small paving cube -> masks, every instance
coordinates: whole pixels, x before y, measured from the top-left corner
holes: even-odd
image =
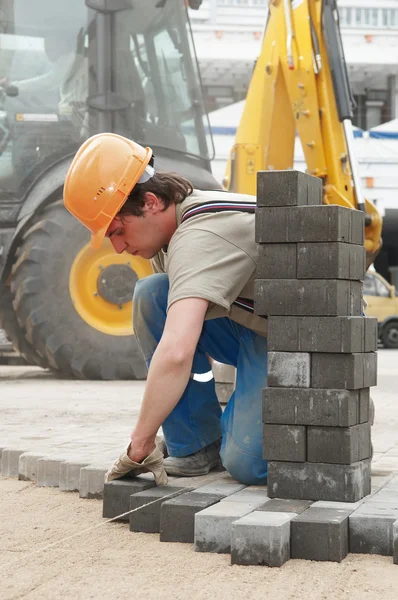
[[[366,266],[366,251],[364,246],[350,244],[331,242],[323,242],[319,243],[299,243],[297,249],[297,279],[342,279],[363,281],[365,276]]]
[[[164,502],[161,507],[160,530],[160,541],[169,542],[173,542],[194,543],[194,530],[195,514],[214,504],[218,503],[223,496],[208,494],[202,494],[193,491]]]
[[[375,386],[377,382],[377,355],[374,351],[369,353],[336,354],[328,353],[314,353],[311,362],[311,386],[315,388],[330,388],[357,389]]]
[[[263,427],[263,458],[270,460],[296,462],[304,462],[306,459],[306,430],[305,426],[264,424]]]
[[[232,525],[231,548],[231,563],[245,565],[267,565],[273,567],[281,567],[290,557],[290,525],[296,513],[264,512],[254,512],[236,521]]]
[[[274,498],[269,500],[261,506],[255,509],[259,511],[274,512],[280,512],[300,514],[309,508],[313,503],[312,501],[308,500],[284,499]]]
[[[143,491],[134,494],[130,496],[130,510],[140,509],[129,514],[130,526],[130,531],[150,533],[160,533],[160,520],[161,506],[164,502],[182,494],[189,492],[192,488],[181,488],[170,486],[161,486],[159,487],[153,487]]]
[[[389,556],[393,556],[394,550],[393,526],[398,518],[398,510],[394,509],[389,509],[385,507],[369,506],[365,503],[349,517],[350,545],[350,552],[355,553],[378,554]]]
[[[371,451],[371,428],[369,422],[351,427],[308,427],[307,434],[307,457],[308,462],[321,463],[350,464],[370,457]]]
[[[137,477],[125,477],[104,484],[103,515],[104,518],[110,518],[110,519],[123,514],[130,510],[130,496],[137,493],[155,486],[154,480]],[[128,514],[117,520],[129,522],[129,516]]]
[[[288,244],[259,244],[257,247],[257,278],[262,279],[293,279],[297,278],[297,244]]]
[[[342,509],[318,509],[310,508],[310,509],[292,519],[291,528],[291,542],[292,558],[322,561],[329,561],[340,562],[348,555],[348,522],[349,512]]]
[[[195,515],[195,551],[202,552],[227,553],[231,551],[231,527],[232,523],[247,514],[254,511],[258,504],[240,502],[220,502],[201,511]]]
[[[310,354],[306,353],[290,352],[268,352],[268,386],[283,387],[306,388],[310,387],[310,374],[311,370],[310,363]]]

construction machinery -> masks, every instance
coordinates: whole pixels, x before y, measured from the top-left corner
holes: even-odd
[[[210,164],[213,152],[187,11],[188,6],[199,8],[199,0],[71,0],[64,2],[49,0],[0,0],[0,324],[17,351],[30,363],[54,369],[68,376],[95,379],[133,379],[146,377],[146,366],[136,343],[132,327],[132,299],[135,282],[151,272],[150,264],[139,257],[115,254],[109,242],[96,252],[89,246],[89,233],[65,210],[62,200],[64,179],[76,150],[88,136],[105,131],[119,133],[153,149],[157,169],[176,171],[190,179],[196,187],[210,189],[221,188],[211,174]]]
[[[354,153],[352,121],[355,104],[348,77],[341,38],[336,0],[270,0],[268,16],[261,49],[251,80],[242,116],[231,152],[224,183],[229,191],[256,194],[256,171],[270,169],[281,170],[293,168],[296,133],[301,141],[309,174],[322,178],[324,185],[324,203],[340,205],[365,212],[365,242],[368,266],[373,262],[381,247],[382,219],[374,205],[363,196]]]

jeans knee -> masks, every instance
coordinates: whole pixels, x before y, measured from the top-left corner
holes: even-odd
[[[133,318],[135,326],[135,320],[143,318],[146,322],[155,316],[160,310],[165,312],[167,307],[167,301],[169,284],[167,274],[154,274],[137,281],[134,292],[133,301]]]
[[[220,453],[223,466],[234,479],[246,485],[265,485],[267,481],[267,461],[260,456],[249,454],[237,446],[232,439],[228,436],[226,440],[224,438]]]

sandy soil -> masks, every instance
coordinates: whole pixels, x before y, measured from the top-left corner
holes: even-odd
[[[398,596],[398,566],[392,564],[392,557],[350,555],[340,564],[291,560],[282,568],[230,566],[228,555],[203,554],[194,552],[192,545],[160,543],[157,535],[129,533],[127,525],[110,523],[89,532],[83,531],[105,521],[101,519],[102,502],[94,500],[81,500],[76,494],[62,493],[58,489],[38,488],[33,484],[0,477],[0,600],[32,599],[92,599],[231,600],[250,599],[297,600],[373,600],[377,599],[396,600]],[[66,537],[78,532],[82,534],[70,540],[62,541]],[[39,550],[54,542],[58,544],[43,551]]]

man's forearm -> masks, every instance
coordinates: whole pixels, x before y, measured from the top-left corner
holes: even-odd
[[[137,424],[131,438],[137,442],[153,439],[159,428],[178,403],[188,383],[191,371],[193,356],[179,358],[168,348],[160,343],[153,356],[149,370],[145,392]]]

